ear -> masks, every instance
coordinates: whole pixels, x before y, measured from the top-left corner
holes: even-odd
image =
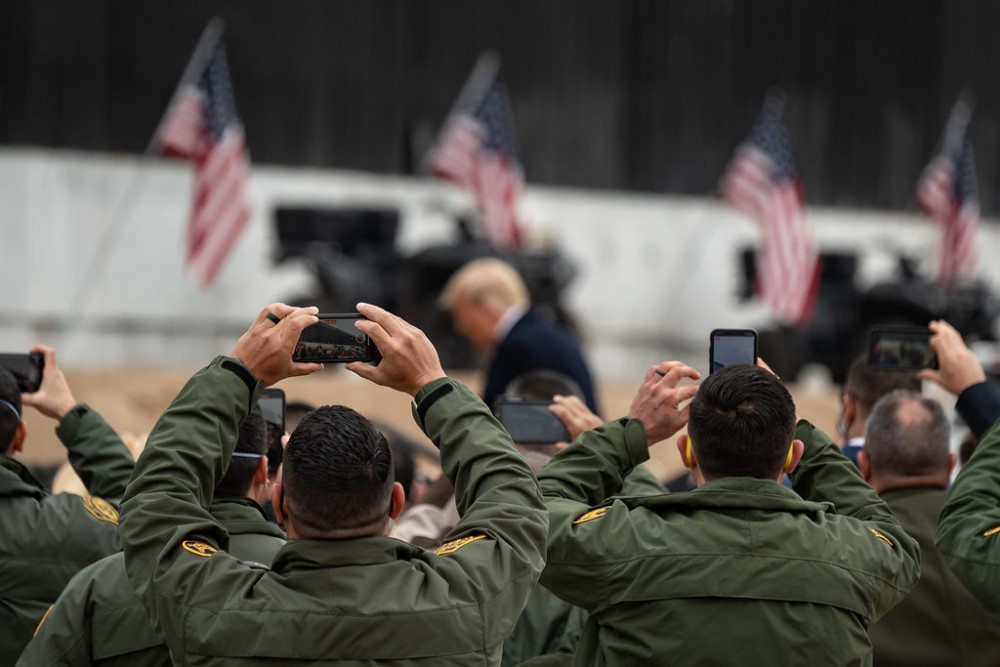
[[[683,434],[678,437],[676,443],[681,460],[684,466],[692,470],[697,467],[697,460],[689,435]]]
[[[858,414],[858,406],[853,396],[847,393],[842,394],[843,409],[843,420],[845,431],[850,429],[857,418]]]
[[[266,486],[269,480],[268,471],[268,459],[266,455],[260,458],[253,479],[253,483],[259,486]]]
[[[405,504],[405,491],[402,485],[398,482],[394,482],[392,489],[390,500],[389,517],[391,520],[395,520],[401,513]]]
[[[272,485],[270,494],[271,498],[272,506],[276,519],[279,524],[285,524],[287,517],[287,508],[284,496],[283,485],[279,482]]]
[[[954,453],[950,453],[948,457],[947,469],[949,477],[950,477],[952,473],[957,462],[957,458]]]
[[[866,452],[863,449],[858,452],[858,467],[865,481],[870,482],[871,480],[871,467],[869,459]]]
[[[796,468],[802,457],[804,452],[804,443],[800,440],[797,439],[792,441],[789,452],[789,456],[786,460],[786,464],[783,468],[783,473],[790,473]]]
[[[19,421],[17,426],[8,452],[13,453],[22,452],[26,434],[26,426],[24,421]]]

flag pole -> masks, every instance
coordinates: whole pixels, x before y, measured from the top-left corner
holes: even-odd
[[[78,331],[79,327],[69,327],[67,323],[86,319],[88,307],[98,285],[103,278],[110,254],[130,213],[144,178],[148,176],[148,171],[143,169],[141,161],[152,154],[163,126],[184,87],[207,62],[212,50],[221,38],[225,23],[221,17],[213,17],[206,26],[169,102],[139,160],[122,195],[118,198],[94,252],[85,269],[67,309],[67,315],[63,325],[67,334]]]

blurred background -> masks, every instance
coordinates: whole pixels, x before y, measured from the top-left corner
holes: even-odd
[[[468,193],[420,168],[479,54],[491,49],[500,54],[526,186],[518,207],[527,240],[517,256],[538,300],[577,331],[604,392],[633,391],[646,365],[678,357],[706,372],[710,329],[751,326],[761,331],[762,352],[783,377],[825,390],[862,346],[873,322],[918,323],[943,316],[958,324],[988,360],[993,354],[1000,282],[997,179],[1000,144],[999,3],[968,0],[797,1],[677,0],[453,0],[118,2],[0,1],[0,343],[2,350],[20,351],[41,340],[56,346],[63,364],[73,369],[187,371],[228,350],[262,305],[278,300],[349,310],[355,296],[388,304],[430,331],[448,365],[477,382],[475,355],[456,338],[433,300],[447,276],[477,245],[477,203]],[[149,146],[206,24],[221,16],[235,100],[249,149],[251,217],[213,283],[204,288],[185,271],[185,238],[192,197],[191,163],[160,156]],[[777,320],[754,293],[753,269],[762,233],[752,220],[718,199],[718,184],[769,90],[785,94],[784,117],[816,244],[825,261],[817,305],[808,320],[795,327]],[[976,239],[981,259],[960,284],[940,285],[933,280],[942,242],[939,226],[918,210],[913,196],[920,175],[939,150],[951,107],[962,96],[973,109],[969,125],[983,222]]]

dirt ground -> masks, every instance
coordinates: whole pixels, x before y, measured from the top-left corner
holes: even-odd
[[[101,413],[116,430],[127,437],[141,438],[150,431],[157,418],[195,370],[129,369],[100,370],[80,369],[63,369],[77,400],[88,404]],[[409,399],[400,393],[371,384],[342,369],[327,369],[317,375],[287,380],[277,385],[285,390],[288,401],[306,401],[316,405],[335,403],[345,404],[432,448],[430,443],[417,427],[412,418]],[[54,422],[29,408],[25,414],[28,430],[26,446],[19,458],[27,464],[52,465],[66,460],[66,452],[54,434]],[[801,416],[809,419],[832,434],[837,410],[837,395],[834,389],[806,391],[790,386]],[[599,390],[599,399],[608,418],[625,415],[638,384],[606,383]],[[682,468],[673,443],[665,443],[654,446],[650,465],[654,473],[663,480],[673,478]],[[456,372],[451,374],[475,390],[481,388],[482,374],[474,372]],[[424,468],[433,468],[429,458],[424,464]]]

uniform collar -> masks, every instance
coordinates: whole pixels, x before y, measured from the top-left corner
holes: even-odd
[[[19,496],[28,495],[39,497],[47,495],[45,487],[35,479],[24,465],[18,461],[5,455],[0,455],[0,496]]]
[[[342,540],[297,540],[289,542],[279,550],[272,564],[272,572],[283,573],[294,571],[352,566],[375,565],[416,558],[423,554],[424,550],[396,539],[385,537],[364,537]]]
[[[747,477],[730,477],[711,481],[692,491],[647,497],[623,499],[629,507],[643,506],[652,509],[756,509],[782,511],[831,511],[835,508],[831,503],[807,501],[792,490],[774,481]]]
[[[220,496],[213,499],[209,511],[226,529],[231,534],[258,534],[271,535],[283,539],[287,539],[281,528],[269,520],[262,507],[252,499],[246,497],[232,496]]]

